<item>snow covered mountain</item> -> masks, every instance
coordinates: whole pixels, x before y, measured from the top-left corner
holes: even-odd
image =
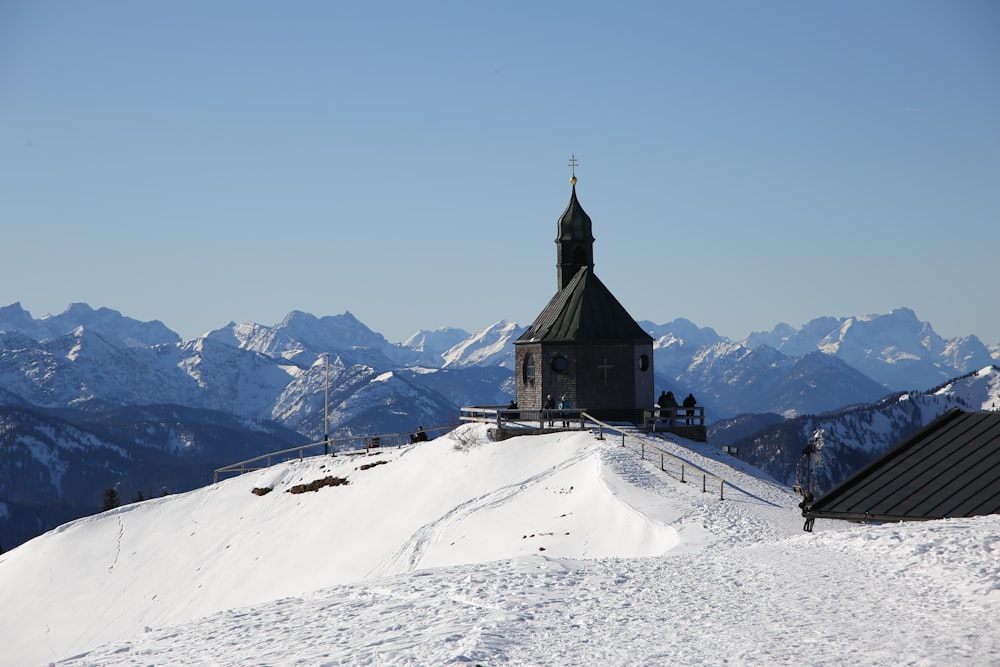
[[[34,410],[37,420],[58,419],[53,410],[71,409],[96,418],[130,406],[159,406],[214,411],[232,416],[234,423],[269,423],[289,430],[277,440],[322,440],[327,413],[332,437],[412,431],[418,425],[452,424],[461,405],[504,405],[514,396],[513,343],[524,329],[504,320],[471,335],[456,329],[417,332],[404,344],[391,343],[349,314],[319,317],[295,310],[275,326],[235,322],[185,342],[159,322],[142,323],[105,308],[95,310],[84,304],[73,304],[60,315],[34,319],[17,303],[0,309],[0,405]],[[883,398],[889,390],[871,377],[903,379],[900,390],[931,386],[963,373],[966,366],[988,354],[975,337],[944,342],[905,308],[888,315],[816,319],[798,331],[781,324],[770,334],[756,334],[741,342],[731,342],[682,318],[663,325],[642,323],[655,336],[656,389],[695,394],[712,422],[747,413],[776,413],[785,418],[822,413]],[[19,502],[22,524],[42,529],[55,525],[48,509],[26,518],[23,508],[47,506],[50,493],[43,484],[33,502]],[[8,457],[17,428],[4,431],[0,422],[0,457]],[[26,449],[31,466],[44,467],[51,458],[42,448]],[[87,475],[82,457],[70,461],[64,479]],[[88,504],[72,503],[76,515],[99,508],[99,497],[92,496]],[[0,534],[0,545],[20,542],[7,532]],[[935,379],[922,385],[909,383],[922,376]],[[57,421],[45,428],[68,434]]]
[[[656,444],[687,465],[689,480],[698,468],[727,479],[724,496],[681,481],[677,461],[641,460],[637,445],[586,433],[527,436],[492,443],[485,426],[467,425],[440,439],[362,457],[315,457],[287,462],[190,492],[139,502],[66,524],[0,556],[0,625],[6,632],[0,667],[57,664],[63,667],[147,665],[532,665],[536,666],[718,664],[765,665],[987,665],[1000,659],[1000,575],[995,564],[999,517],[871,526],[817,520],[815,533],[802,533],[797,496],[747,465],[707,445],[659,438]],[[300,491],[319,480],[316,491]]]
[[[952,408],[970,411],[995,411],[1000,409],[1000,367],[988,366],[927,391],[898,393],[870,405],[863,405],[815,416],[805,416],[769,425],[755,424],[761,428],[750,437],[737,437],[744,429],[736,429],[723,422],[710,428],[709,440],[720,446],[730,444],[737,448],[739,457],[767,472],[782,483],[808,485],[817,496],[833,487],[867,462],[880,455]]]
[[[481,331],[452,347],[442,354],[445,368],[463,368],[475,366],[498,366],[506,368],[513,372],[515,366],[514,361],[513,344],[526,329],[510,322],[501,321]]]
[[[0,310],[0,389],[41,407],[63,407],[101,400],[117,404],[175,404],[216,409],[255,419],[276,419],[314,438],[321,434],[314,421],[289,409],[289,405],[311,406],[316,398],[288,396],[298,387],[315,391],[326,384],[298,380],[303,373],[316,373],[316,361],[328,354],[347,367],[358,367],[350,376],[380,377],[382,373],[422,368],[432,372],[406,374],[413,386],[439,392],[442,383],[432,376],[443,369],[479,369],[512,368],[513,344],[524,328],[502,321],[454,343],[463,332],[453,329],[414,333],[406,344],[392,344],[349,314],[321,317],[294,311],[275,326],[233,322],[194,341],[182,342],[158,322],[142,324],[109,310],[74,304],[61,315],[35,320],[16,303]],[[748,412],[775,412],[788,416],[821,412],[860,402],[871,402],[890,392],[931,386],[994,362],[989,350],[973,336],[944,341],[907,309],[894,310],[890,315],[816,319],[797,331],[785,324],[735,343],[681,318],[662,325],[642,323],[656,339],[654,355],[658,389],[697,395],[712,421]],[[511,396],[512,382],[502,382],[469,399],[488,404],[505,403]]]
[[[915,313],[907,308],[898,308],[885,315],[865,315],[842,318],[825,317],[812,320],[797,331],[781,323],[770,332],[750,334],[743,344],[751,348],[765,343],[790,356],[800,356],[816,350],[837,358],[891,390],[899,390],[930,386],[990,364],[996,359],[985,345],[975,336],[945,340],[936,334],[929,323],[919,321]]]
[[[711,413],[713,421],[744,413],[778,412],[787,417],[828,411],[845,405],[875,401],[887,393],[884,387],[835,357],[814,351],[800,357],[790,357],[769,346],[763,345],[751,349],[734,342],[720,342],[699,348],[691,359],[684,359],[685,367],[660,370],[661,356],[669,355],[673,345],[667,347],[665,352],[654,350],[658,386],[682,396],[693,390],[698,400]]]
[[[147,347],[180,342],[180,337],[159,321],[142,322],[123,316],[117,311],[103,307],[95,310],[85,303],[72,303],[62,314],[35,319],[17,302],[0,309],[0,331],[19,332],[35,340],[42,340],[58,338],[80,327],[84,328],[115,344],[131,347]]]

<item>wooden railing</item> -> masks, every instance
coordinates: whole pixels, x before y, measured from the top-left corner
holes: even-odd
[[[662,408],[644,411],[644,426],[650,430],[661,430],[665,426],[673,427],[680,426],[705,426],[704,406],[682,407]],[[656,429],[659,423],[661,429]]]
[[[460,420],[466,422],[495,423],[498,428],[510,428],[518,425],[527,426],[533,426],[537,423],[539,429],[560,427],[586,429],[585,409],[572,408],[556,409],[515,409],[498,406],[461,407],[460,414]]]
[[[300,460],[304,459],[307,451],[321,449],[308,455],[313,456],[328,454],[332,456],[362,454],[371,450],[388,447],[396,447],[413,442],[416,432],[353,436],[335,439],[325,440],[265,454],[243,461],[218,468],[214,472],[214,483],[218,483],[220,474],[241,474],[267,468],[274,464],[298,458]],[[423,430],[428,435],[452,430],[454,426],[440,426]]]

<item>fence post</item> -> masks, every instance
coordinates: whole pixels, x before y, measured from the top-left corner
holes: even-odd
[[[707,490],[706,486],[707,482],[707,475],[703,474],[703,486],[702,491],[704,494]]]
[[[661,471],[665,471],[664,462],[664,456],[662,452],[661,453]]]
[[[625,447],[626,445],[625,441],[626,437],[624,432],[622,432],[622,447]]]
[[[640,456],[641,460],[644,460],[644,453],[645,445],[644,441],[642,442],[641,443],[641,452]]]
[[[681,483],[686,483],[684,474],[685,472],[685,467],[683,463],[681,466],[681,480],[680,478]]]
[[[724,484],[725,484],[724,480],[720,480],[720,500],[724,500]]]
[[[599,424],[599,429],[598,440],[604,440],[603,431],[603,424]]]

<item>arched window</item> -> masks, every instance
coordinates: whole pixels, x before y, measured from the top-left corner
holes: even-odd
[[[638,364],[639,370],[644,372],[650,369],[650,360],[647,354],[641,354],[638,360]]]
[[[535,380],[535,361],[532,354],[529,353],[525,355],[523,363],[523,382],[526,384],[533,384]]]

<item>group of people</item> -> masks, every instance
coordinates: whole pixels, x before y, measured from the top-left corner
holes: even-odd
[[[669,420],[671,426],[675,426],[678,409],[678,403],[672,391],[662,391],[657,403],[660,413],[660,419],[665,419]],[[685,416],[685,423],[689,425],[693,422],[694,408],[697,404],[694,395],[690,393],[682,402]]]
[[[410,434],[410,442],[412,443],[428,441],[428,437],[426,432],[422,426],[418,426],[417,432]]]

